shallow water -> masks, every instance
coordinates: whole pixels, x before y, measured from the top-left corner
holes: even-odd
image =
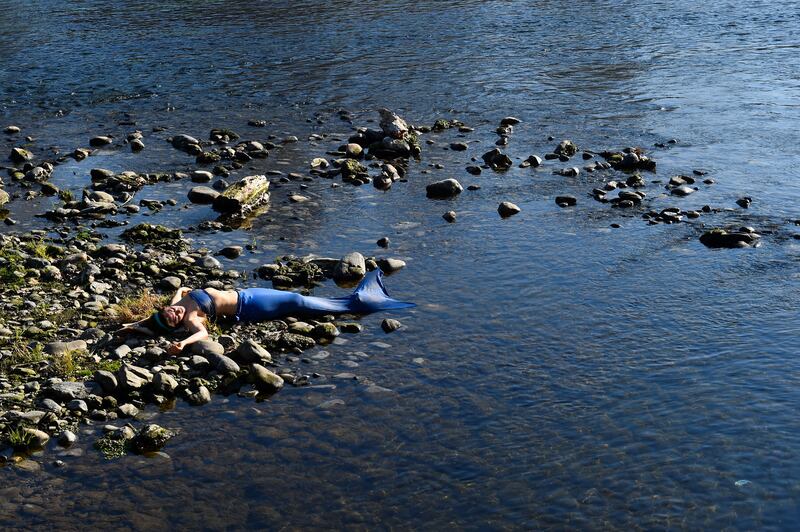
[[[7,2],[0,21],[0,122],[22,126],[39,158],[87,145],[90,135],[144,130],[146,149],[137,155],[115,148],[57,169],[53,183],[80,192],[92,167],[154,171],[194,170],[193,159],[170,148],[164,139],[180,131],[204,138],[211,127],[230,127],[246,138],[295,135],[302,139],[252,164],[252,170],[302,171],[340,141],[308,142],[309,133],[337,134],[344,141],[352,129],[335,111],[349,109],[355,125],[368,125],[378,107],[391,107],[416,124],[456,116],[477,130],[462,139],[454,130],[424,137],[436,140],[410,168],[409,179],[384,194],[369,186],[331,188],[328,179],[308,183],[309,204],[289,205],[298,182],[275,188],[271,210],[248,231],[191,235],[199,246],[258,243],[258,250],[226,265],[247,270],[285,253],[339,256],[352,251],[403,258],[409,266],[386,281],[392,295],[420,306],[396,315],[407,328],[385,336],[378,315],[364,318],[365,331],[306,353],[316,386],[285,390],[265,402],[219,396],[207,407],[145,413],[182,433],[164,449],[168,456],[103,461],[91,447],[90,433],[70,452],[52,448],[35,458],[40,471],[0,468],[0,526],[258,528],[423,528],[795,528],[798,518],[800,432],[794,419],[800,400],[797,354],[800,241],[790,238],[797,230],[799,144],[800,10],[792,3],[598,2],[347,2],[145,2],[132,3]],[[644,145],[658,162],[657,180],[702,167],[717,182],[686,198],[658,197],[662,184],[647,184],[651,208],[732,208],[686,224],[649,226],[635,214],[612,210],[584,196],[603,176],[587,174],[572,180],[552,175],[562,164],[471,176],[462,169],[494,144],[496,124],[506,114],[521,117],[506,151],[515,159],[550,151],[562,137],[594,150]],[[193,227],[212,216],[206,206],[184,206],[188,181],[148,187],[139,198],[178,198],[180,206],[130,219]],[[703,226],[751,225],[764,234],[760,248],[708,251],[696,240]],[[424,185],[450,176],[483,187],[450,201],[426,200]],[[47,209],[47,199],[9,205],[20,230],[44,225],[30,214]],[[519,215],[501,221],[495,207],[508,199],[523,208]],[[576,209],[558,209],[552,198],[563,192],[579,197]],[[441,149],[455,139],[472,143],[466,153]],[[734,204],[744,194],[755,198],[746,212]],[[331,283],[314,292],[318,295],[342,295]],[[247,127],[249,118],[266,119],[268,128]],[[454,225],[440,219],[451,208],[459,215]],[[386,252],[374,244],[384,234],[392,240]],[[0,135],[3,153],[17,142]],[[678,139],[668,150],[652,144]]]

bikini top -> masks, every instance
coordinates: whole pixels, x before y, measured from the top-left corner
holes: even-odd
[[[216,307],[213,298],[203,289],[193,289],[188,295],[198,306],[200,310],[206,314],[210,320],[216,320]]]

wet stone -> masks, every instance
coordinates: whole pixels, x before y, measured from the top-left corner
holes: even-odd
[[[577,204],[577,198],[573,196],[569,195],[563,195],[559,196],[556,196],[555,201],[558,206],[561,207],[573,206]]]
[[[671,190],[671,194],[676,196],[683,197],[687,196],[695,192],[695,189],[685,185],[681,185]]]
[[[498,212],[500,216],[504,218],[512,216],[522,211],[518,206],[510,202],[502,202],[498,207]]]
[[[283,387],[284,383],[282,378],[259,364],[253,364],[250,369],[251,376],[254,384],[259,391],[270,393],[278,391]]]
[[[248,339],[241,343],[234,353],[234,358],[244,363],[270,362],[272,358],[269,352],[259,344],[257,342]]]
[[[76,399],[71,401],[67,404],[67,408],[69,411],[84,414],[86,414],[90,411],[87,404],[84,400]]]
[[[377,263],[383,272],[389,274],[396,272],[406,267],[406,262],[402,260],[398,259],[390,258],[384,259],[378,259]]]
[[[347,282],[360,280],[366,273],[366,266],[364,256],[357,252],[353,252],[346,255],[342,258],[336,266],[333,272],[333,277],[336,282]]]
[[[426,194],[428,198],[441,199],[445,199],[453,197],[459,194],[463,191],[463,188],[457,180],[452,178],[428,184],[426,188]]]
[[[401,328],[402,324],[399,320],[387,318],[381,321],[381,327],[385,333],[390,333],[395,331]]]
[[[64,430],[58,437],[58,444],[63,447],[68,447],[72,445],[77,442],[77,436],[73,432],[69,430]]]
[[[120,405],[117,410],[121,418],[135,418],[139,413],[139,409],[131,403],[125,403],[127,404]]]
[[[132,439],[131,444],[133,450],[138,453],[153,453],[159,451],[171,438],[175,436],[174,432],[163,428],[155,424],[151,424],[143,427],[137,435]]]
[[[89,142],[90,146],[95,147],[101,147],[109,145],[113,142],[112,138],[108,136],[96,136],[91,138]]]
[[[221,249],[218,254],[225,257],[229,259],[235,259],[243,254],[243,250],[242,246],[232,245],[234,246],[227,246]]]
[[[188,199],[193,203],[200,204],[212,204],[216,198],[221,194],[212,188],[204,186],[198,186],[192,188],[187,195]]]
[[[483,172],[479,166],[471,165],[466,167],[466,171],[470,174],[473,175],[479,175]]]

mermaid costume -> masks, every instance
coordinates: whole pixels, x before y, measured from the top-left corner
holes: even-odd
[[[262,288],[249,288],[238,291],[237,311],[234,320],[245,322],[255,322],[269,320],[287,316],[316,316],[329,313],[342,313],[365,314],[385,310],[391,310],[414,307],[414,303],[399,301],[390,297],[382,281],[382,271],[378,269],[368,273],[356,288],[353,293],[345,297],[333,298],[306,296],[294,292]],[[203,290],[192,290],[189,295],[203,312],[212,320],[216,318],[216,309],[212,298]]]

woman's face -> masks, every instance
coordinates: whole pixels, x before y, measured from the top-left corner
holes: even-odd
[[[164,307],[163,313],[168,326],[173,327],[177,327],[181,322],[185,314],[185,308],[181,306],[173,305]]]

